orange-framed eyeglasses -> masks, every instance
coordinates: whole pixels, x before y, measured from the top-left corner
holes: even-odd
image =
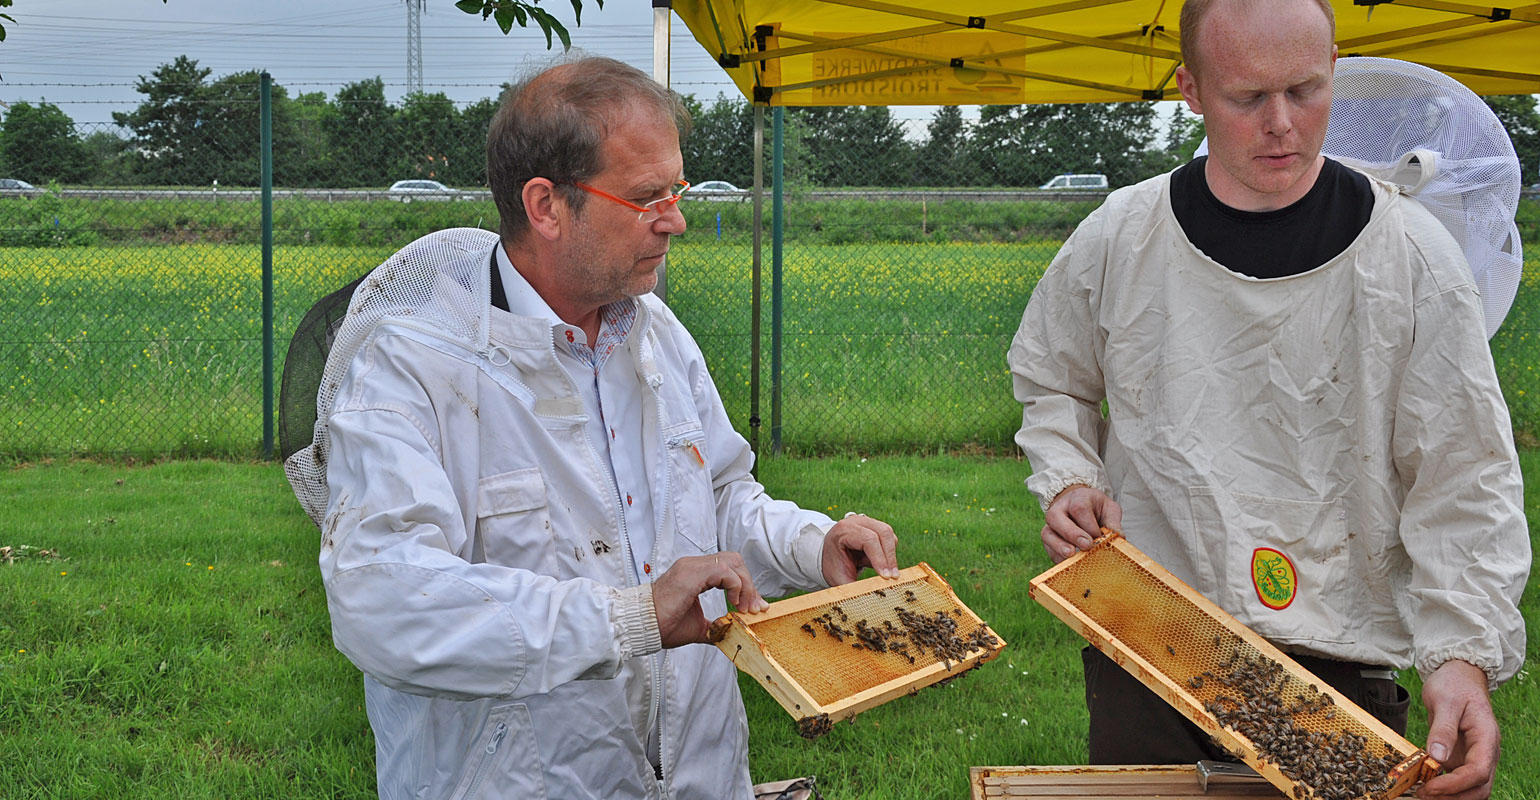
[[[681,180],[674,185],[669,193],[663,197],[642,205],[636,204],[604,191],[580,182],[572,182],[580,189],[607,199],[638,212],[638,222],[651,222],[662,216],[668,208],[677,204],[690,185],[687,181]]]

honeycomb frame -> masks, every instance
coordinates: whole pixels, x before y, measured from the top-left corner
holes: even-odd
[[[1072,556],[1030,581],[1030,596],[1215,739],[1222,748],[1239,757],[1291,799],[1322,798],[1299,772],[1299,755],[1259,745],[1271,733],[1257,733],[1249,718],[1238,723],[1230,705],[1219,701],[1238,663],[1269,672],[1274,701],[1284,704],[1282,715],[1270,714],[1266,724],[1277,727],[1284,718],[1316,744],[1330,736],[1335,741],[1362,739],[1361,750],[1376,761],[1359,768],[1379,776],[1378,765],[1385,765],[1383,787],[1351,796],[1390,800],[1438,773],[1439,765],[1430,757],[1127,542],[1119,532],[1104,528],[1093,546]],[[1308,753],[1312,780],[1316,754]],[[1258,741],[1240,730],[1251,730]]]
[[[753,677],[795,720],[804,738],[816,738],[841,720],[969,670],[997,656],[1006,643],[960,600],[944,579],[925,562],[900,571],[897,578],[874,577],[772,603],[761,613],[732,612],[714,621],[709,637],[738,669]]]

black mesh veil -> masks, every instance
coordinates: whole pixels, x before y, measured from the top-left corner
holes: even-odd
[[[332,345],[356,289],[368,272],[325,296],[311,307],[300,323],[289,345],[282,375],[279,405],[279,438],[282,460],[287,460],[293,453],[310,445],[313,441],[318,390]]]

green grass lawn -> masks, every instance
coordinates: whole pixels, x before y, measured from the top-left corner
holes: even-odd
[[[32,547],[12,564],[0,564],[0,798],[292,798],[373,796],[373,744],[362,707],[361,676],[332,646],[316,561],[317,533],[296,505],[278,466],[184,460],[147,466],[70,462],[15,467],[5,473],[6,502],[0,505],[0,545]],[[926,800],[968,797],[967,769],[976,765],[1078,764],[1086,760],[1077,636],[1027,597],[1028,580],[1050,565],[1036,538],[1042,516],[1023,486],[1026,462],[1005,457],[908,456],[874,458],[772,459],[760,474],[773,493],[834,514],[857,510],[889,520],[900,534],[900,563],[926,561],[947,577],[962,599],[1010,643],[998,659],[957,681],[879,707],[811,742],[798,738],[792,719],[751,680],[742,681],[750,721],[752,773],[760,781],[814,774],[829,800]],[[1521,800],[1540,796],[1540,688],[1527,671],[1493,696],[1504,732],[1504,757],[1495,798]],[[1540,530],[1540,450],[1523,453],[1532,541]],[[1532,630],[1540,623],[1534,577],[1522,607]],[[1420,707],[1413,707],[1412,741],[1427,735]]]

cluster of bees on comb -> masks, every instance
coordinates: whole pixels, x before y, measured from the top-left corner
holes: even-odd
[[[832,730],[832,723],[828,714],[822,713],[800,718],[797,722],[799,735],[807,740],[816,739]]]
[[[961,614],[960,609],[952,608],[951,615],[939,610],[932,615],[916,613],[902,606],[893,606],[899,624],[895,625],[892,619],[884,619],[880,625],[871,624],[865,619],[856,620],[850,628],[849,615],[836,603],[827,611],[801,626],[801,631],[816,639],[819,629],[840,643],[851,637],[851,647],[879,653],[894,653],[914,665],[917,661],[916,654],[922,657],[928,652],[950,669],[953,662],[961,662],[973,652],[990,649],[998,644],[998,639],[981,626],[965,637],[959,634],[957,619]],[[917,598],[912,590],[904,590],[903,595],[905,603],[914,603]],[[887,593],[879,589],[873,593],[885,598]]]
[[[1386,746],[1380,756],[1369,753],[1367,737],[1349,730],[1326,732],[1310,730],[1294,721],[1296,716],[1318,714],[1327,721],[1338,716],[1333,699],[1312,685],[1294,693],[1292,700],[1285,696],[1290,677],[1281,664],[1237,641],[1226,660],[1188,680],[1192,689],[1223,687],[1203,706],[1220,724],[1248,738],[1262,758],[1273,763],[1283,775],[1295,782],[1292,795],[1297,800],[1353,800],[1364,797],[1379,798],[1391,785],[1389,774],[1400,762],[1402,757]],[[1215,637],[1215,648],[1220,648],[1220,638]]]

